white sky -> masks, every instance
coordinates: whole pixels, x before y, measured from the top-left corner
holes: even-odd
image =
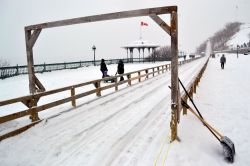
[[[15,0],[0,0],[0,18],[1,22],[0,41],[0,58],[9,61],[11,65],[21,64],[26,64],[26,56],[24,30],[24,26],[46,22],[105,13],[138,9],[165,6],[177,5],[179,17],[179,49],[188,53],[195,50],[198,45],[229,22],[236,21],[250,23],[249,13],[250,15],[250,0],[222,0],[218,1],[214,0],[190,0],[186,1],[162,0],[123,0],[95,0],[89,1],[73,0],[47,0],[39,1],[25,0],[21,1]],[[96,53],[96,59],[122,58],[126,58],[126,51],[120,48],[125,45],[139,38],[139,33],[140,21],[144,21],[148,23],[149,27],[143,27],[142,35],[144,39],[152,41],[161,45],[170,45],[170,37],[162,30],[148,17],[140,17],[142,18],[125,19],[62,27],[43,30],[38,39],[34,49],[34,58],[35,64],[40,63],[47,63],[76,61],[93,59],[92,45],[95,44],[97,48]]]

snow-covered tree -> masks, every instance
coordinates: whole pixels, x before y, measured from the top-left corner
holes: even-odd
[[[0,60],[0,67],[5,67],[10,66],[9,62],[5,60],[1,59]]]

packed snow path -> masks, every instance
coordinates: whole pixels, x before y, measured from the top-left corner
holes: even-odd
[[[171,85],[170,76],[170,71],[132,86],[104,96],[83,104],[72,110],[64,113],[59,116],[53,117],[46,120],[25,132],[15,137],[2,141],[0,147],[0,151],[4,151],[8,149],[8,153],[1,157],[1,163],[4,165],[68,165],[94,165],[142,165],[147,163],[153,165],[161,144],[163,136],[165,136],[169,133],[170,111],[170,90],[167,86]],[[197,74],[207,59],[203,58],[184,65],[179,68],[179,74],[182,80],[187,83]],[[14,161],[13,156],[19,156]]]

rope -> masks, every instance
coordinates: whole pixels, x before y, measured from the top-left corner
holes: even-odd
[[[167,142],[170,142],[170,135],[169,137],[170,133],[170,130],[169,133],[168,132],[165,142],[163,137],[163,141],[164,141],[162,144],[160,148],[160,150],[154,162],[154,166],[156,166],[159,159],[162,153],[163,149]],[[166,154],[164,158],[163,162],[165,165],[165,162],[167,158],[170,148],[171,143],[168,147]]]
[[[162,164],[162,166],[164,166],[168,156],[170,150],[171,144],[171,142],[168,147],[164,158]],[[168,135],[168,137],[170,141],[170,137]]]

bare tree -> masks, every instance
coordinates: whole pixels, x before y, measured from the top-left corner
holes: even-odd
[[[150,58],[154,60],[161,61],[171,60],[171,50],[170,46],[163,46],[165,47],[161,47],[155,50],[150,56]]]
[[[226,45],[227,41],[229,41],[233,36],[234,35],[238,32],[239,32],[241,23],[237,22],[232,22],[234,23],[229,23],[225,25],[225,27],[221,30],[218,31],[211,37],[209,39],[211,42],[212,50],[221,50],[228,49],[228,46]],[[208,39],[201,44],[197,47],[196,51],[197,53],[204,52],[206,48],[206,44]]]
[[[5,60],[1,59],[0,60],[0,67],[5,67],[10,66],[9,62]]]

